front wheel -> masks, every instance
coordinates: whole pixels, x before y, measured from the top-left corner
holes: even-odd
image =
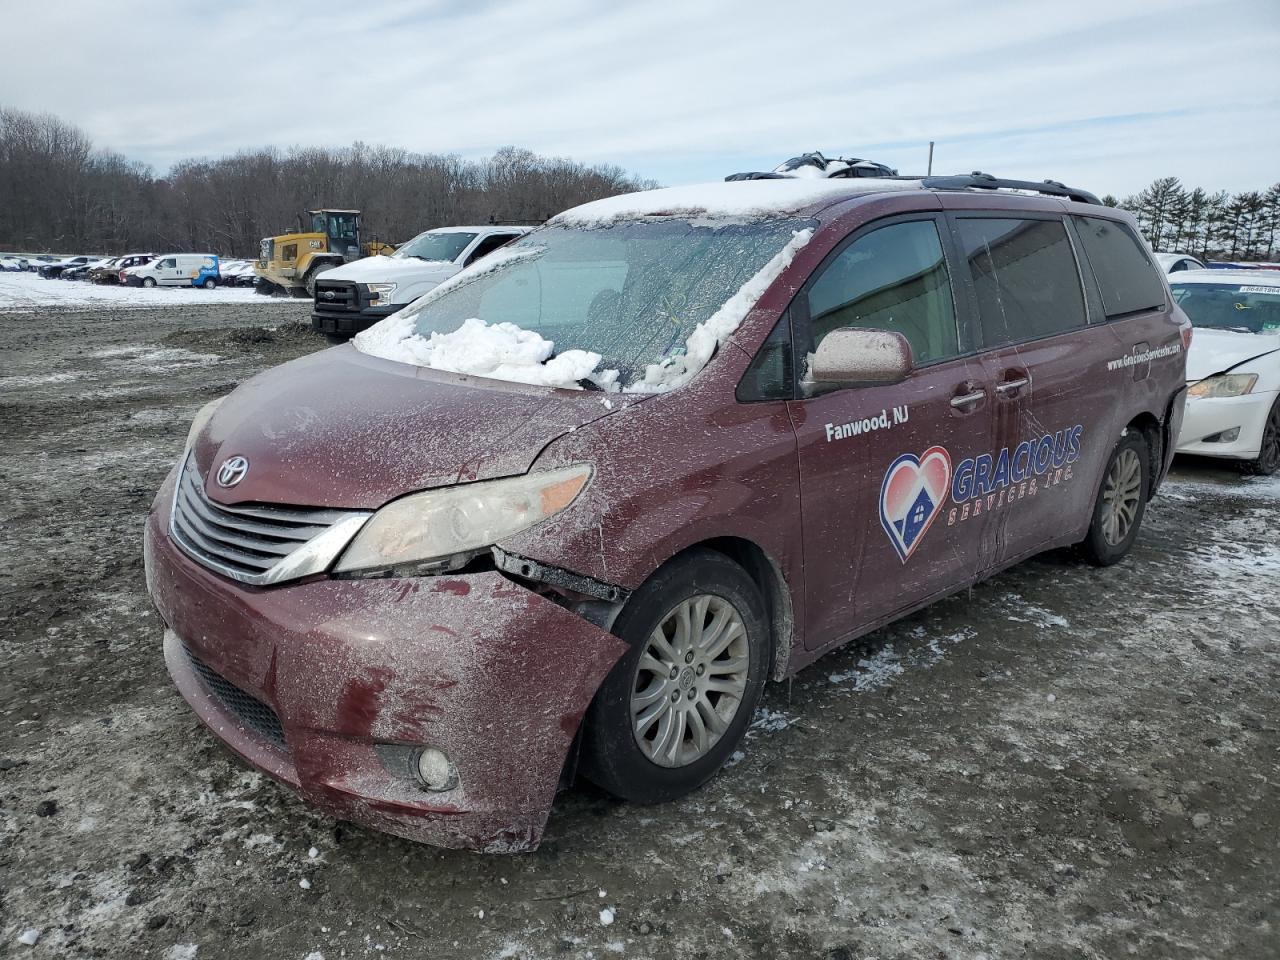
[[[761,595],[748,574],[728,557],[711,550],[696,550],[673,560],[636,591],[614,625],[614,632],[631,646],[600,687],[586,716],[583,743],[583,771],[590,780],[614,795],[633,802],[652,803],[676,799],[704,785],[729,758],[749,724],[761,696],[769,665],[770,638]]]
[[[1086,557],[1097,566],[1109,566],[1121,560],[1130,550],[1136,538],[1144,515],[1149,489],[1149,450],[1144,435],[1136,430],[1128,429],[1111,454],[1101,489],[1098,494],[1089,531],[1082,545]]]
[[[156,279],[149,277],[143,279],[143,286],[148,288],[152,288],[156,286]]]
[[[205,279],[201,285],[206,290],[213,290],[216,286],[216,280],[211,277]]]
[[[1264,429],[1259,457],[1243,464],[1244,473],[1267,476],[1274,474],[1280,469],[1280,397],[1278,397],[1269,412]]]

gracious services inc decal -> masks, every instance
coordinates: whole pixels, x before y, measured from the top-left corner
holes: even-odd
[[[965,459],[955,464],[945,446],[928,447],[922,454],[902,453],[889,466],[882,481],[879,508],[882,527],[903,564],[911,557],[934,522],[945,514],[948,527],[991,510],[1003,508],[1050,486],[1073,480],[1072,466],[1080,457],[1083,426],[1078,424],[1009,447]]]

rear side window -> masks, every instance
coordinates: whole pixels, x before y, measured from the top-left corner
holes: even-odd
[[[961,218],[956,221],[958,237],[968,262],[978,302],[984,345],[990,347],[1047,337],[1085,326],[1088,320],[1077,263],[1064,224],[1058,220],[999,218]]]
[[[924,364],[958,355],[958,333],[948,271],[936,224],[932,219],[886,225],[858,238],[827,263],[809,290],[808,303],[813,350],[831,330],[848,327],[881,329],[900,333],[910,342],[915,363]]]
[[[1165,304],[1164,288],[1159,271],[1151,262],[1137,239],[1125,224],[1101,218],[1075,216],[1074,220],[1090,265],[1098,282],[1105,314],[1110,318],[1160,308]]]

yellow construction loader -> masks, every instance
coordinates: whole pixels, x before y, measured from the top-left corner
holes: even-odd
[[[326,270],[363,257],[394,252],[394,247],[376,240],[362,244],[360,234],[360,210],[320,209],[308,211],[312,228],[310,232],[297,232],[262,239],[259,258],[255,266],[256,281],[255,288],[258,293],[313,297],[316,276]]]

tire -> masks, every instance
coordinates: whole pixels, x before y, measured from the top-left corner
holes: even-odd
[[[307,297],[314,299],[316,279],[319,274],[335,267],[335,264],[328,262],[313,266],[307,273],[304,279],[304,286]]]
[[[710,549],[697,549],[672,560],[632,595],[613,628],[631,647],[602,683],[585,717],[582,747],[582,770],[588,779],[617,797],[637,803],[665,802],[692,792],[712,778],[734,750],[751,721],[762,694],[770,662],[771,644],[763,600],[747,572],[727,557]],[[680,628],[681,613],[687,611],[693,624],[702,611],[702,638],[709,643],[705,653],[687,647],[692,627]],[[745,671],[726,671],[730,663],[745,666]],[[726,629],[734,634],[720,652]],[[696,739],[699,728],[704,739],[700,746]],[[724,689],[707,689],[712,682]]]
[[[147,277],[143,279],[142,284],[144,287],[151,288],[155,287],[157,283],[155,279],[151,277]]]
[[[1145,511],[1151,485],[1149,449],[1144,435],[1138,430],[1128,429],[1111,453],[1094,506],[1090,528],[1082,546],[1086,558],[1095,565],[1108,566],[1119,562],[1130,550],[1138,534]]]
[[[211,277],[205,279],[201,285],[206,290],[212,290],[216,288],[217,284],[216,280]]]
[[[1269,413],[1263,434],[1260,454],[1258,458],[1243,464],[1242,469],[1246,474],[1269,476],[1280,470],[1280,398],[1278,396]]]

